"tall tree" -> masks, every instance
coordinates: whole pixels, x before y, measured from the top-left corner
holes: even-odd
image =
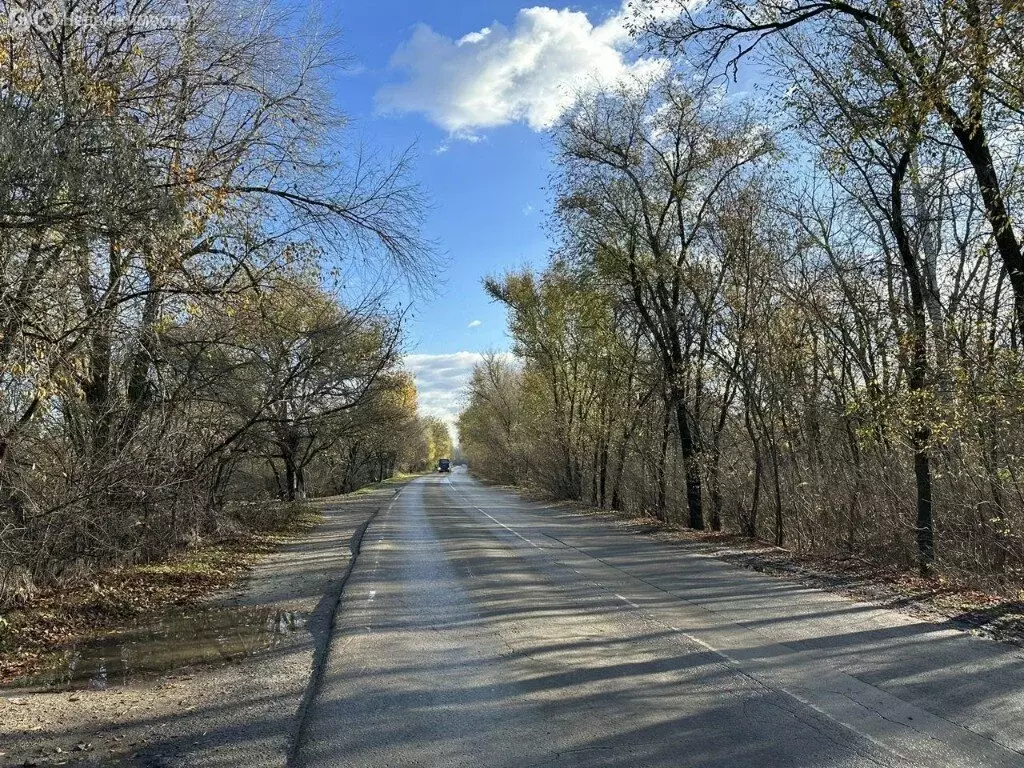
[[[558,207],[578,253],[594,258],[608,279],[619,285],[624,298],[630,302],[660,359],[676,423],[685,470],[690,526],[704,528],[701,470],[703,446],[701,413],[704,402],[704,367],[710,354],[708,334],[709,295],[714,295],[714,277],[705,260],[707,223],[726,186],[770,155],[774,143],[750,111],[725,108],[714,89],[706,86],[691,87],[673,74],[654,84],[632,83],[583,101],[558,127],[556,135],[563,172]]]
[[[1014,0],[924,0],[909,3],[898,0],[786,0],[714,0],[693,10],[682,0],[672,0],[679,4],[679,14],[651,13],[648,3],[636,4],[635,28],[664,49],[680,52],[696,48],[707,65],[723,60],[735,70],[741,59],[763,44],[787,47],[799,35],[859,56],[870,56],[875,65],[903,84],[903,99],[879,101],[874,105],[896,123],[915,118],[923,110],[940,118],[972,170],[999,259],[1010,281],[1017,335],[1024,334],[1024,253],[1011,209],[1013,176],[994,147],[1019,132],[1024,92],[1024,49],[1019,44],[1024,22]]]

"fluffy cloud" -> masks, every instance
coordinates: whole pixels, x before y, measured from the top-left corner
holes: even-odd
[[[405,80],[382,87],[377,94],[377,106],[382,112],[419,112],[458,138],[477,138],[477,130],[522,121],[535,130],[547,129],[572,105],[580,89],[617,82],[629,75],[640,75],[664,68],[664,61],[653,59],[628,60],[626,54],[630,41],[625,29],[626,11],[625,1],[622,8],[604,21],[594,25],[584,12],[538,6],[520,10],[510,28],[498,23],[455,39],[440,35],[424,24],[416,27],[410,39],[400,46],[391,59],[391,67],[405,75]]]
[[[467,328],[474,328],[478,327],[482,325],[482,321],[477,319],[475,319],[470,322],[467,326]]]
[[[446,422],[455,436],[455,422],[464,403],[465,389],[469,381],[474,365],[482,359],[482,354],[473,352],[458,352],[449,354],[412,354],[404,357],[404,367],[413,375],[417,389],[419,409],[423,415],[437,416]]]

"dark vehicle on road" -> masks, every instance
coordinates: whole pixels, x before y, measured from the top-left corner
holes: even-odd
[[[441,458],[438,463],[438,471],[444,473],[451,472],[451,464],[449,458]]]

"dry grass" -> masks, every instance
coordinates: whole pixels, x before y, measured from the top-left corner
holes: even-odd
[[[202,542],[176,553],[163,562],[108,569],[83,578],[49,587],[0,616],[0,684],[34,671],[46,652],[110,632],[129,622],[160,613],[170,607],[188,608],[198,604],[213,594],[234,584],[263,556],[314,527],[322,520],[322,513],[314,504],[288,505],[274,504],[234,511],[240,523],[238,529],[229,535]]]

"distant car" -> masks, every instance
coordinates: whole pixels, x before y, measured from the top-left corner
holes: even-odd
[[[443,473],[447,473],[451,471],[451,464],[449,458],[441,458],[438,463],[438,471]]]

